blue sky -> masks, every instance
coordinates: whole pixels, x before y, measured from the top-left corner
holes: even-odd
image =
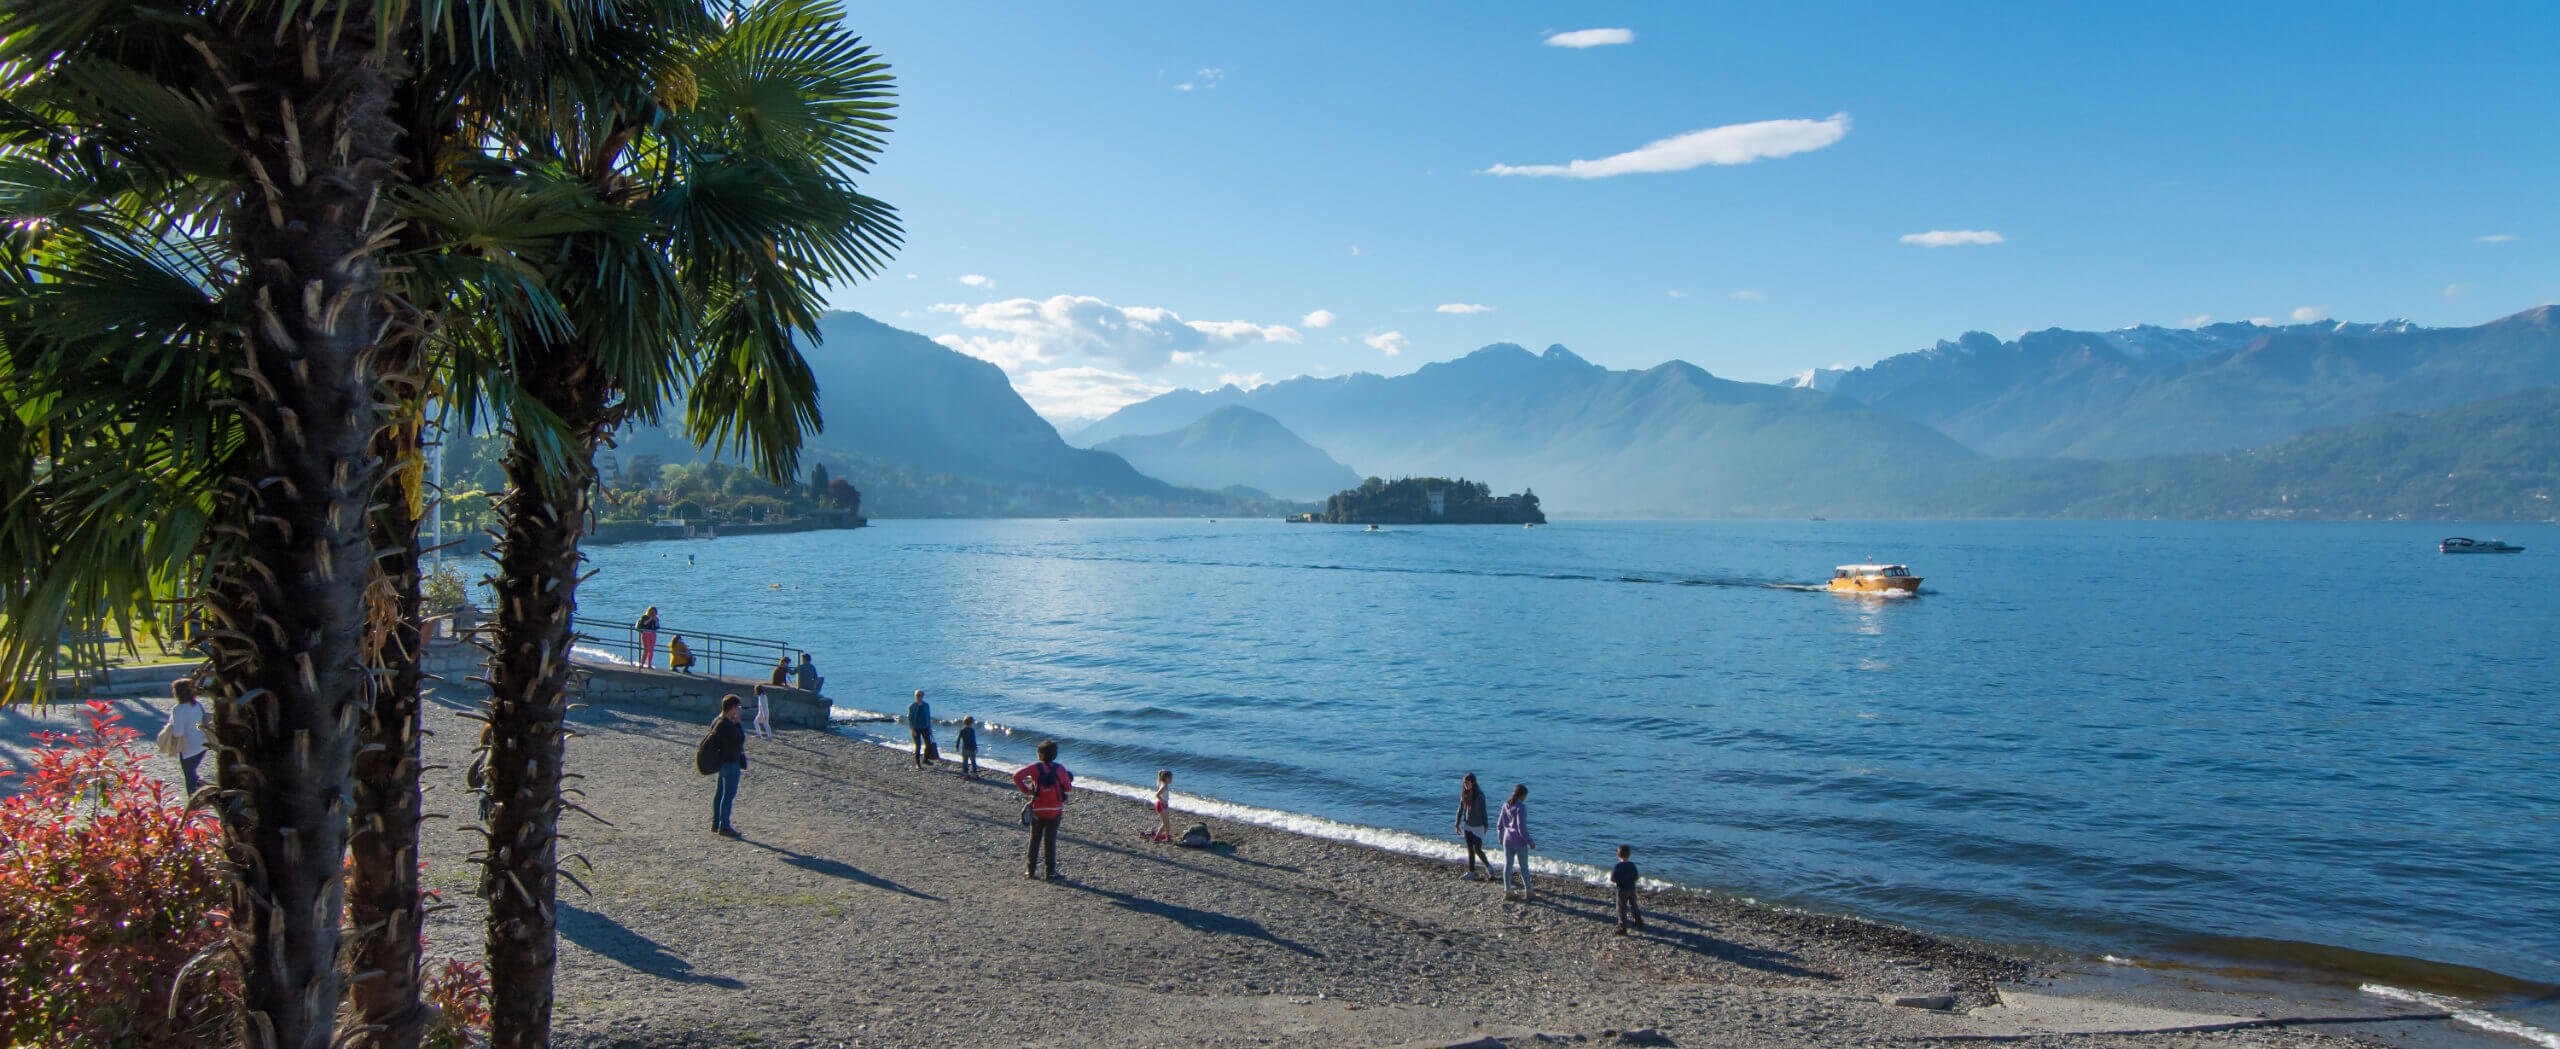
[[[1640,368],[1678,357],[1730,378],[1770,381],[1812,366],[1868,362],[1963,333],[2302,317],[2472,325],[2560,296],[2560,4],[1525,5],[1011,5],[943,2],[859,9],[851,21],[897,70],[902,108],[885,157],[864,187],[903,210],[909,244],[880,280],[840,290],[832,300],[1003,364],[1029,401],[1055,421],[1090,417],[1164,389],[1367,370],[1395,374],[1493,342],[1562,343],[1599,364]],[[1535,173],[1580,161],[1587,177]]]

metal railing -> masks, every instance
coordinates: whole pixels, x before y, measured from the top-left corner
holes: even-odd
[[[683,638],[696,661],[692,668],[693,673],[768,680],[778,660],[789,659],[795,667],[803,651],[776,640],[689,630],[662,629],[656,632],[656,649],[649,664],[657,669],[672,669],[668,644],[677,637]],[[587,617],[573,617],[572,624],[580,630],[580,646],[600,650],[635,666],[643,662],[638,629],[628,622],[618,623]]]

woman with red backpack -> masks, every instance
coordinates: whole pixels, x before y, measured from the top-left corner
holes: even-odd
[[[1044,740],[1037,747],[1038,761],[1017,772],[1013,778],[1018,790],[1032,798],[1023,808],[1023,821],[1030,834],[1025,878],[1040,878],[1042,852],[1045,841],[1047,857],[1045,880],[1057,880],[1059,876],[1056,865],[1056,836],[1066,798],[1072,787],[1072,775],[1055,761],[1059,744],[1054,740]]]

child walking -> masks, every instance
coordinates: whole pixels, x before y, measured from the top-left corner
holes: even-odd
[[[1466,869],[1462,876],[1462,880],[1477,880],[1476,866],[1479,861],[1483,864],[1484,877],[1489,878],[1494,874],[1493,864],[1483,848],[1483,837],[1488,829],[1486,798],[1472,772],[1463,778],[1460,804],[1455,827],[1462,833],[1468,855]]]
[[[755,701],[754,728],[759,737],[766,740],[772,740],[773,734],[770,725],[770,716],[769,703],[765,685],[757,685],[753,691]]]
[[[1159,842],[1169,842],[1174,839],[1170,829],[1169,796],[1172,773],[1168,769],[1159,771],[1158,781],[1153,803],[1154,810],[1159,816],[1159,827],[1149,835],[1149,840]]]
[[[1611,872],[1611,879],[1615,886],[1618,920],[1615,935],[1626,936],[1631,927],[1641,931],[1645,926],[1636,898],[1636,889],[1639,876],[1637,867],[1631,860],[1631,846],[1620,845],[1617,850],[1618,860]]]
[[[954,739],[961,758],[964,780],[974,781],[978,779],[979,766],[977,761],[978,745],[974,716],[964,716]]]
[[[1513,898],[1511,890],[1514,872],[1517,872],[1520,887],[1517,898],[1526,902],[1532,898],[1529,852],[1537,848],[1526,824],[1525,800],[1529,791],[1524,784],[1515,785],[1509,801],[1502,807],[1496,826],[1496,833],[1505,851],[1503,882],[1506,898]]]

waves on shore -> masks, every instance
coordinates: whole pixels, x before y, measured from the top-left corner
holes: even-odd
[[[2496,1015],[2473,1003],[2447,996],[2367,982],[2359,987],[2361,993],[2382,999],[2415,1004],[2451,1014],[2456,1022],[2496,1034],[2518,1039],[2549,1049],[2560,1049],[2560,1033]]]

